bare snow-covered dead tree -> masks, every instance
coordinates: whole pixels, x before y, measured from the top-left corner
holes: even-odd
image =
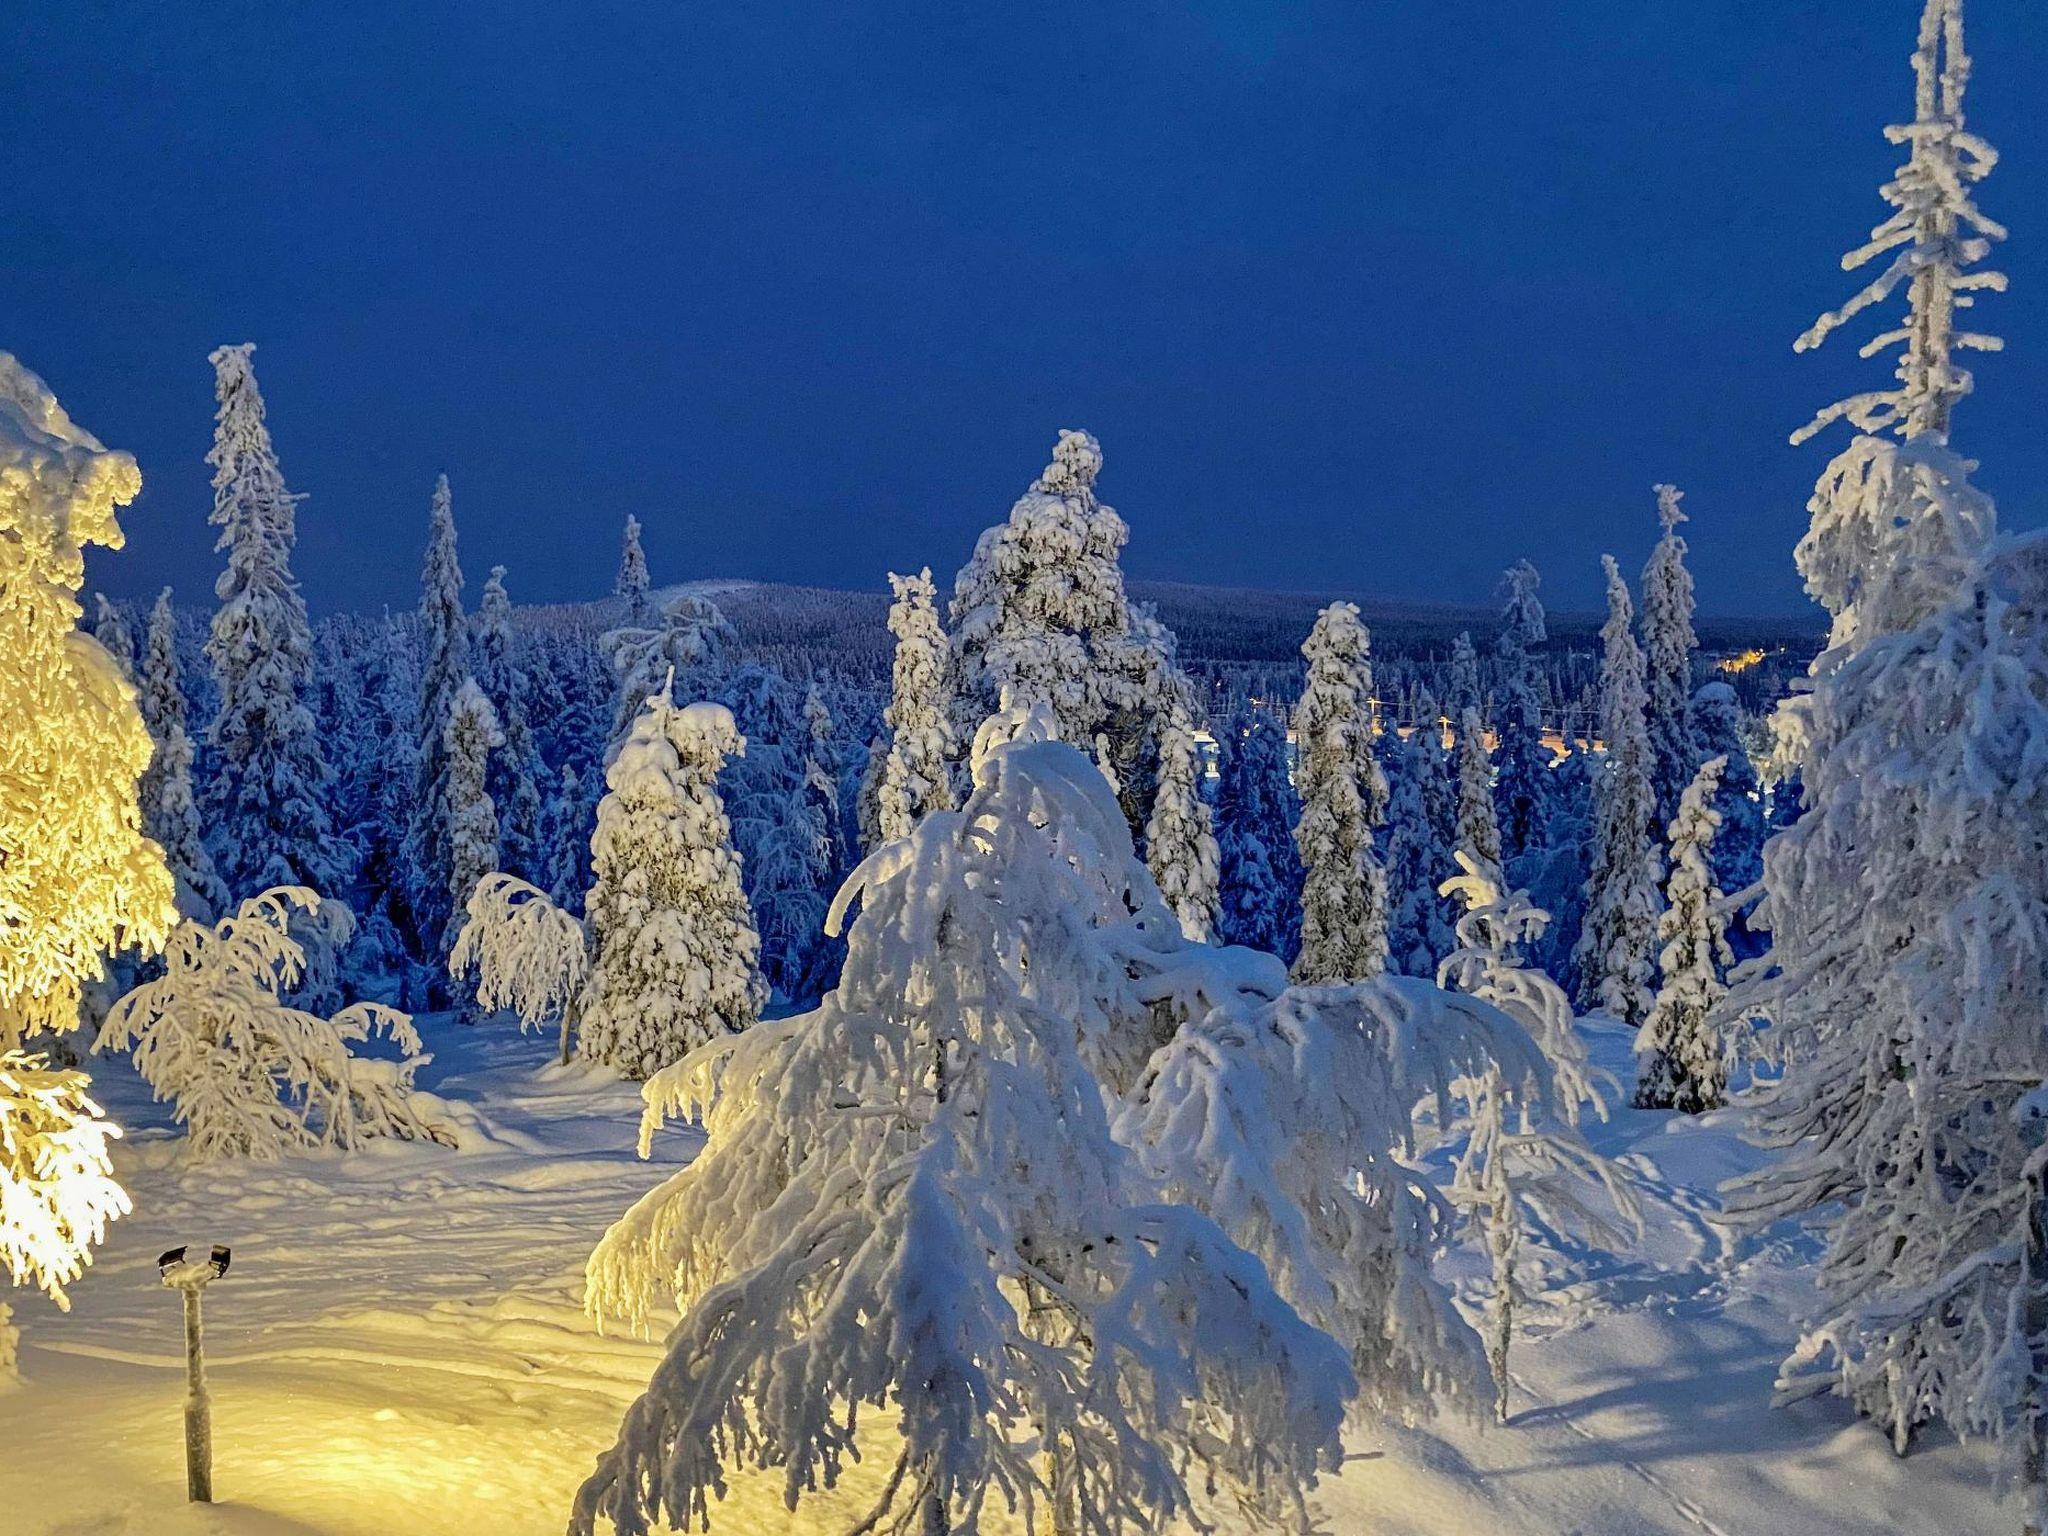
[[[889,613],[889,627],[896,640],[892,671],[892,695],[883,717],[890,733],[875,802],[878,836],[885,841],[901,838],[929,811],[951,809],[955,803],[950,765],[955,753],[951,713],[954,704],[950,647],[938,616],[935,589],[928,567],[913,576],[889,575],[895,597]]]
[[[1727,760],[1717,757],[1702,765],[1684,793],[1667,833],[1670,867],[1659,931],[1661,983],[1652,1010],[1636,1040],[1640,1069],[1636,1105],[1695,1113],[1720,1106],[1727,1081],[1728,1055],[1712,1013],[1726,990],[1722,978],[1733,963],[1713,867],[1713,845],[1721,820],[1714,801]]]
[[[413,1087],[414,1074],[428,1062],[408,1015],[375,1003],[356,1003],[327,1019],[281,1001],[304,975],[306,934],[340,947],[353,927],[346,909],[298,886],[264,891],[212,926],[189,921],[174,930],[164,950],[165,974],[129,993],[112,1008],[94,1048],[99,1051],[132,1050],[135,1064],[157,1100],[171,1102],[196,1159],[245,1157],[264,1161],[319,1148],[355,1150],[377,1136],[455,1144],[457,1133],[439,1101]],[[403,1054],[396,1060],[355,1055],[350,1046],[383,1036]]]
[[[1131,986],[1104,937],[1110,888],[1150,886],[1097,768],[1067,745],[1037,739],[1027,712],[1010,742],[986,745],[965,807],[928,814],[906,839],[884,844],[848,882],[835,913],[860,900],[841,983],[813,1013],[717,1041],[649,1080],[642,1144],[673,1114],[701,1120],[709,1145],[614,1224],[589,1261],[586,1302],[595,1314],[645,1321],[674,1297],[682,1312],[651,1382],[577,1497],[572,1531],[708,1523],[734,1469],[777,1468],[793,1505],[865,1446],[883,1445],[892,1471],[861,1531],[933,1536],[974,1530],[991,1497],[1017,1502],[1027,1528],[1114,1535],[1155,1531],[1191,1512],[1201,1482],[1235,1496],[1253,1518],[1301,1518],[1306,1491],[1339,1454],[1338,1425],[1353,1383],[1342,1351],[1276,1296],[1261,1266],[1194,1209],[1166,1201],[1112,1129],[1078,1024]],[[1133,944],[1159,955],[1214,953],[1181,939],[1152,891]]]

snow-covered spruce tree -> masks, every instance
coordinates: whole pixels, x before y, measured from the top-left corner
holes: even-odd
[[[1575,954],[1581,1008],[1602,1010],[1631,1025],[1641,1025],[1653,1004],[1662,863],[1654,831],[1655,798],[1652,756],[1646,730],[1643,656],[1631,628],[1632,605],[1628,589],[1612,556],[1603,556],[1608,602],[1600,692],[1600,723],[1606,756],[1594,779],[1592,863],[1587,889],[1587,910]]]
[[[305,700],[310,687],[313,649],[304,603],[289,564],[295,541],[295,497],[286,489],[265,421],[264,405],[251,364],[252,343],[217,348],[209,357],[216,371],[217,427],[208,462],[214,467],[212,523],[222,529],[216,548],[227,555],[226,568],[216,582],[217,607],[205,651],[217,686],[218,708],[206,736],[215,770],[202,799],[217,869],[230,894],[287,884],[332,890],[342,873],[326,803],[330,777],[313,715]]]
[[[633,1077],[648,1077],[706,1041],[748,1028],[758,1016],[767,994],[758,967],[760,943],[741,884],[740,866],[716,778],[723,761],[746,747],[726,709],[713,703],[676,706],[666,688],[647,698],[628,735],[612,752],[592,843],[594,882],[585,905],[593,955],[588,985],[578,1007],[579,1054]]]
[[[407,894],[418,958],[441,956],[462,906],[455,892],[450,827],[448,731],[456,700],[471,681],[468,621],[463,608],[463,577],[457,556],[457,533],[448,478],[438,477],[431,501],[429,536],[422,569],[418,622],[420,656],[417,740],[408,842],[411,880]]]
[[[644,624],[632,623],[605,633],[601,642],[611,661],[616,683],[614,709],[606,744],[613,747],[630,732],[646,699],[680,681],[698,684],[736,640],[735,633],[719,608],[709,599],[686,591],[675,596]]]
[[[1691,720],[1693,652],[1698,648],[1693,626],[1694,588],[1685,560],[1687,545],[1677,526],[1688,519],[1680,507],[1683,494],[1675,485],[1656,485],[1661,535],[1643,569],[1641,624],[1646,676],[1646,724],[1650,747],[1658,828],[1676,819],[1680,800],[1702,759]]]
[[[487,786],[499,820],[498,868],[532,880],[540,877],[544,810],[541,785],[546,772],[529,719],[527,678],[514,651],[511,604],[504,580],[507,568],[495,565],[487,578],[476,617],[473,650],[474,675],[494,711],[503,735],[503,746],[492,753]]]
[[[824,929],[829,893],[836,885],[829,825],[810,787],[807,759],[796,742],[769,744],[759,760],[772,774],[753,784],[741,811],[747,823],[746,889],[761,943],[761,971],[772,991],[786,999],[803,1003],[817,999],[836,956]]]
[[[956,579],[951,614],[956,689],[955,743],[969,742],[980,721],[1000,708],[1006,694],[1019,702],[1044,702],[1053,709],[1062,739],[1081,744],[1107,739],[1131,827],[1141,829],[1149,815],[1151,782],[1166,706],[1180,684],[1171,664],[1172,638],[1150,614],[1128,602],[1118,558],[1129,532],[1121,517],[1097,499],[1094,484],[1103,462],[1100,444],[1085,431],[1061,431],[1051,463],[1013,507],[1007,520],[984,531]]]
[[[137,691],[140,711],[155,748],[137,787],[144,831],[159,844],[176,884],[178,908],[183,915],[209,921],[226,910],[230,900],[204,844],[192,778],[194,750],[187,728],[186,702],[180,679],[175,617],[169,588],[163,590],[151,611]]]
[[[1389,795],[1383,842],[1389,905],[1389,969],[1402,975],[1434,977],[1440,960],[1450,951],[1453,936],[1438,889],[1452,865],[1450,850],[1439,841],[1430,819],[1426,795],[1426,781],[1441,778],[1441,770],[1424,739],[1433,726],[1404,736],[1390,729],[1380,737]]]
[[[889,729],[889,744],[876,793],[877,835],[887,842],[902,838],[930,811],[952,809],[955,803],[949,764],[956,755],[951,714],[954,705],[950,647],[937,613],[935,588],[928,567],[909,577],[889,574],[894,597],[887,622],[896,642],[892,670],[892,693],[883,717]]]
[[[109,450],[72,422],[41,379],[0,351],[0,851],[0,1144],[0,1260],[15,1283],[34,1282],[58,1302],[126,1201],[110,1174],[104,1124],[83,1073],[47,1070],[44,1059],[15,1049],[26,1036],[74,1028],[83,987],[101,980],[107,954],[125,947],[153,954],[176,917],[173,880],[159,849],[144,833],[136,787],[152,749],[133,689],[102,645],[79,631],[86,546],[122,547],[116,512],[140,492],[141,477],[130,454]],[[11,1374],[15,1335],[0,1307],[0,1360]]]
[[[1299,945],[1302,875],[1292,833],[1300,808],[1289,773],[1287,740],[1278,722],[1262,711],[1244,710],[1234,717],[1219,750],[1216,818],[1221,896],[1217,935],[1225,942],[1291,958]]]
[[[1723,897],[1713,874],[1712,851],[1721,822],[1714,801],[1726,763],[1716,757],[1703,764],[1681,798],[1679,812],[1668,828],[1669,870],[1665,887],[1665,909],[1659,924],[1660,985],[1651,1011],[1636,1039],[1640,1075],[1635,1096],[1637,1106],[1695,1113],[1721,1105],[1728,1075],[1726,1057],[1712,1011],[1726,990],[1722,978],[1733,961],[1718,908]]]
[[[1476,651],[1469,633],[1461,632],[1454,640],[1449,664],[1446,701],[1452,721],[1461,720],[1466,709],[1484,712],[1484,698],[1480,684]]]
[[[1539,597],[1540,573],[1525,559],[1508,568],[1502,579],[1503,623],[1497,646],[1503,681],[1495,703],[1497,747],[1493,755],[1495,803],[1504,868],[1540,846],[1547,828],[1551,754],[1543,739],[1543,718],[1532,651],[1547,640],[1546,617]]]
[[[584,893],[589,887],[589,838],[583,824],[587,798],[574,764],[564,763],[561,769],[547,819],[546,862],[542,875],[547,895],[559,908],[579,907]]]
[[[318,1147],[353,1151],[378,1136],[456,1144],[456,1132],[439,1100],[414,1090],[411,1079],[427,1061],[408,1015],[375,1003],[355,1003],[329,1018],[286,1005],[281,996],[298,985],[308,956],[300,935],[318,929],[331,948],[345,946],[353,922],[346,909],[303,888],[276,888],[252,898],[212,926],[187,920],[173,932],[164,952],[165,973],[131,992],[114,1006],[94,1047],[98,1051],[132,1050],[135,1064],[157,1100],[171,1102],[196,1159],[241,1158],[267,1160]],[[398,1061],[354,1055],[350,1046],[382,1035],[403,1053]]]
[[[1219,856],[1211,809],[1200,790],[1204,764],[1192,723],[1178,703],[1170,710],[1161,739],[1158,784],[1146,833],[1146,866],[1189,941],[1204,942],[1213,937],[1219,900]]]
[[[1719,757],[1726,763],[1713,798],[1713,808],[1719,819],[1710,862],[1714,884],[1731,899],[1759,883],[1762,876],[1762,848],[1766,835],[1764,798],[1744,736],[1743,713],[1731,686],[1717,681],[1702,685],[1693,699],[1692,714],[1695,737],[1700,750],[1710,757]],[[1761,946],[1761,940],[1751,937],[1743,912],[1737,910],[1728,917],[1728,941],[1738,960],[1752,956]]]
[[[854,794],[854,817],[861,857],[871,854],[885,839],[882,832],[882,788],[890,751],[886,738],[879,735],[870,740]]]
[[[494,709],[474,678],[466,679],[451,704],[444,733],[446,768],[442,804],[446,820],[445,834],[449,853],[449,910],[453,913],[442,947],[450,947],[464,919],[466,903],[480,881],[498,868],[500,818],[488,788],[489,760],[505,743]]]
[[[1000,747],[988,733],[964,810],[934,812],[865,863],[839,899],[860,901],[841,985],[811,1015],[765,1025],[696,1053],[648,1084],[643,1146],[671,1114],[701,1120],[709,1145],[611,1227],[587,1267],[587,1304],[595,1314],[645,1320],[674,1296],[682,1312],[662,1363],[577,1498],[572,1532],[708,1523],[733,1469],[775,1468],[793,1507],[867,1446],[893,1466],[863,1531],[920,1536],[975,1530],[991,1497],[1018,1503],[1026,1529],[1136,1536],[1195,1513],[1196,1478],[1236,1497],[1252,1518],[1301,1518],[1305,1493],[1338,1456],[1340,1415],[1354,1384],[1341,1349],[1278,1298],[1260,1265],[1193,1209],[1163,1201],[1135,1157],[1112,1136],[1103,1091],[1075,1024],[1104,981],[1102,851],[1121,844],[1115,881],[1146,884],[1121,814],[1092,763],[1064,744],[1032,739],[1053,725],[1042,700],[1039,723]],[[1146,911],[1179,953],[1191,953],[1152,893]]]
[[[1291,972],[1298,982],[1367,980],[1385,969],[1387,950],[1387,890],[1385,874],[1374,849],[1373,827],[1384,820],[1388,790],[1372,748],[1370,641],[1355,604],[1339,602],[1323,608],[1301,650],[1307,664],[1304,689],[1293,716],[1302,809],[1294,834],[1304,870],[1301,947]]]
[[[626,604],[622,627],[645,628],[653,626],[655,616],[650,596],[650,575],[642,544],[642,527],[636,517],[628,514],[624,527],[620,561],[614,592]]]
[[[1502,846],[1493,793],[1493,767],[1478,709],[1467,707],[1460,718],[1453,752],[1456,780],[1456,847],[1470,852],[1498,877],[1502,860]]]
[[[1780,1377],[1782,1399],[1831,1390],[1877,1420],[1900,1447],[1928,1420],[2004,1443],[2030,1531],[2048,1526],[2048,1379],[2042,1343],[2048,1318],[2048,1233],[2043,1232],[2048,979],[2048,551],[2040,536],[1999,538],[1994,510],[1948,442],[1952,409],[1971,386],[1953,352],[1996,344],[1955,330],[1956,310],[2003,280],[1972,268],[2000,232],[1970,200],[1994,154],[1962,126],[1967,63],[1956,0],[1928,0],[1916,53],[1917,120],[1887,131],[1909,156],[1884,193],[1896,210],[1850,264],[1895,252],[1873,284],[1802,339],[1804,346],[1904,285],[1908,315],[1882,342],[1901,346],[1896,388],[1859,396],[1823,411],[1817,426],[1845,417],[1863,433],[1823,472],[1798,558],[1810,590],[1829,608],[1834,628],[1802,703],[1804,814],[1765,846],[1764,873],[1772,968],[1731,991],[1729,1013],[1769,1019],[1763,1038],[1785,1065],[1754,1110],[1759,1136],[1785,1153],[1736,1188],[1732,1209],[1757,1223],[1798,1216],[1822,1231],[1821,1308]]]

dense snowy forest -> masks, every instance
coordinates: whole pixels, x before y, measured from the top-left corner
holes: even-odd
[[[1803,351],[1870,314],[1891,382],[1826,407],[1798,437],[1847,436],[1818,479],[1795,558],[1827,626],[1740,620],[1741,593],[1695,593],[1685,529],[1716,514],[1659,484],[1633,510],[1657,541],[1640,571],[1604,559],[1605,614],[1546,612],[1542,550],[1508,565],[1489,609],[1126,583],[1113,444],[1072,428],[990,497],[990,523],[950,583],[926,568],[839,593],[652,568],[639,515],[621,519],[615,589],[575,605],[522,605],[519,569],[466,554],[459,481],[420,486],[418,605],[409,613],[310,615],[299,586],[291,421],[268,417],[251,343],[214,350],[216,587],[129,605],[87,592],[85,549],[117,549],[141,471],[73,422],[37,373],[0,353],[0,1252],[14,1281],[52,1301],[0,1314],[0,1374],[46,1346],[0,1406],[0,1434],[60,1457],[29,1418],[74,1325],[98,1371],[152,1364],[171,1312],[93,1296],[156,1281],[124,1229],[249,1231],[262,1322],[216,1371],[222,1401],[288,1359],[287,1401],[326,1360],[384,1363],[460,1341],[431,1371],[509,1384],[451,1402],[500,1455],[531,1429],[548,1490],[506,1471],[518,1528],[1125,1536],[1176,1529],[1474,1529],[1488,1454],[1411,1437],[1459,1415],[1534,1439],[1531,1466],[1618,1475],[1660,1512],[1620,1525],[1626,1494],[1491,1509],[1504,1530],[2048,1529],[2048,542],[2004,533],[1953,433],[2003,235],[1975,199],[1996,155],[1965,127],[1962,0],[1926,0],[1886,219],[1845,264],[1876,275],[1798,341]],[[1543,1440],[1565,1369],[1550,1340],[1606,1337],[1650,1297],[1671,1336],[1615,1375],[1675,1373],[1740,1318],[1767,1373],[1731,1411],[1766,1421],[1837,1399],[1847,1445],[1933,1459],[1934,1473],[1839,1502],[1739,1466],[1694,1489],[1598,1417]],[[420,1516],[396,1483],[295,1506],[304,1431],[235,1417],[221,1452],[279,1466],[259,1531],[443,1528],[496,1518],[493,1496],[423,1465]],[[122,1527],[153,1474],[108,1471],[106,1492],[0,1484],[29,1533]],[[328,1346],[292,1346],[306,1265],[358,1287]],[[447,1220],[419,1255],[379,1256],[377,1227],[413,1203]],[[1410,1528],[1370,1513],[1402,1477],[1451,1485]],[[1799,1454],[1752,1428],[1746,1455],[1776,1469]],[[550,1419],[552,1382],[599,1405]]]

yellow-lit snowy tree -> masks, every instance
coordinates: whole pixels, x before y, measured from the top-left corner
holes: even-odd
[[[82,983],[100,976],[110,950],[160,948],[175,914],[173,882],[159,847],[143,835],[136,785],[152,751],[132,685],[100,643],[77,630],[86,546],[123,544],[114,509],[133,500],[142,483],[132,456],[110,450],[72,423],[40,378],[0,351],[0,1263],[17,1283],[34,1281],[61,1303],[63,1284],[81,1271],[107,1220],[127,1207],[109,1173],[105,1125],[82,1073],[51,1070],[18,1047],[31,1034],[74,1027]],[[11,1357],[12,1337],[0,1315],[0,1367]]]

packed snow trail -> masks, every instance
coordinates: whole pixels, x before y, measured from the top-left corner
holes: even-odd
[[[660,1355],[657,1343],[596,1332],[579,1309],[581,1264],[604,1226],[664,1172],[632,1156],[639,1101],[633,1085],[549,1064],[550,1039],[427,1019],[428,1087],[455,1105],[472,1132],[463,1152],[391,1143],[351,1157],[192,1166],[124,1063],[96,1062],[96,1080],[115,1118],[131,1129],[118,1163],[136,1204],[75,1292],[69,1317],[17,1292],[26,1384],[0,1396],[0,1508],[6,1536],[389,1536],[395,1517],[412,1536],[557,1536],[573,1493]],[[1454,1420],[1354,1432],[1346,1466],[1319,1498],[1332,1536],[1841,1536],[2004,1530],[2014,1523],[1990,1500],[1983,1454],[1936,1439],[1906,1462],[1832,1401],[1776,1412],[1766,1405],[1812,1248],[1796,1235],[1735,1244],[1709,1220],[1715,1183],[1754,1162],[1730,1112],[1689,1120],[1624,1108],[1589,1133],[1604,1154],[1625,1159],[1640,1179],[1647,1235],[1628,1255],[1587,1262],[1598,1310],[1586,1324],[1516,1339],[1512,1422],[1505,1427]],[[178,1299],[157,1282],[156,1254],[195,1240],[230,1242],[234,1266],[207,1298],[218,1506],[184,1504]],[[719,1536],[829,1536],[853,1523],[889,1461],[874,1455],[832,1494],[788,1513],[776,1478],[742,1477],[714,1516]],[[1589,1024],[1592,1053],[1613,1071],[1626,1066],[1627,1033]],[[658,1165],[689,1155],[689,1138],[671,1133],[657,1144]]]

